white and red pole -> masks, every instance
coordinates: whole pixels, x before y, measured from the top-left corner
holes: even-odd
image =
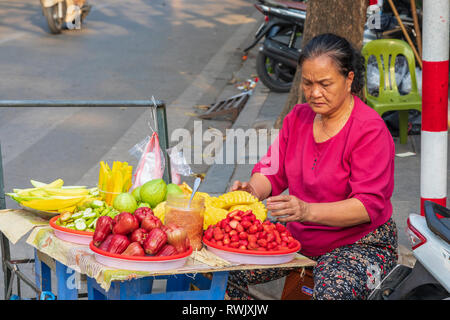
[[[449,57],[449,0],[423,0],[423,46],[422,58],[423,62],[422,79],[422,116],[421,139],[421,171],[420,182],[421,204],[421,215],[425,215],[423,204],[426,199],[446,206],[447,194],[447,160],[448,138],[448,97]]]

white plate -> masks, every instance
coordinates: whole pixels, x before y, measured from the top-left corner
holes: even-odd
[[[192,247],[186,252],[175,256],[157,257],[141,257],[123,256],[116,254],[112,254],[101,250],[94,246],[91,241],[90,246],[91,251],[93,251],[96,261],[106,266],[121,269],[139,271],[156,271],[173,270],[184,266],[188,258],[192,252]]]

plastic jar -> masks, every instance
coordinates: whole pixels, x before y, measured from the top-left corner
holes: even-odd
[[[197,197],[192,200],[189,210],[188,207],[190,195],[180,194],[176,195],[170,194],[167,197],[165,217],[165,224],[173,223],[185,229],[193,250],[200,250],[202,247],[203,226],[204,212],[204,201],[203,197]]]

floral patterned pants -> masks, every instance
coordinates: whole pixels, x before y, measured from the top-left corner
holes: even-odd
[[[395,222],[391,219],[353,244],[340,247],[318,257],[308,257],[318,262],[313,270],[314,280],[314,286],[313,299],[320,300],[348,300],[355,299],[364,300],[376,286],[393,268],[397,262],[397,232]],[[261,269],[229,272],[229,280],[248,291],[248,285],[258,284],[278,279],[288,275],[295,268],[285,268],[281,269]],[[228,284],[227,295],[232,299],[249,299],[251,298]]]

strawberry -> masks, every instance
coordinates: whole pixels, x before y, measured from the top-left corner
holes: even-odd
[[[247,239],[248,237],[248,236],[247,232],[243,231],[244,232],[240,232],[238,236],[239,236],[240,239]]]
[[[238,248],[242,250],[247,250],[247,247],[243,245],[242,245]]]
[[[258,246],[256,242],[249,242],[248,246],[247,247],[248,250],[254,250],[258,248]]]
[[[271,242],[275,239],[275,235],[272,233],[268,233],[266,237],[267,242]]]
[[[232,211],[227,214],[227,218],[231,218],[230,219],[237,215],[239,215],[237,214],[241,211],[239,210],[234,210]]]
[[[239,222],[236,227],[236,231],[239,233],[244,231],[244,228]]]
[[[235,236],[233,235],[238,235],[238,232],[236,230],[232,230],[228,233],[230,237]]]
[[[247,238],[247,239],[249,242],[250,243],[256,243],[257,239],[256,235],[252,234],[249,234]]]
[[[209,228],[205,231],[204,236],[207,240],[211,240],[213,236],[213,228],[211,228],[213,227]]]
[[[219,227],[216,227],[213,232],[213,236],[216,241],[222,240],[224,236],[224,235],[222,231]]]
[[[297,246],[297,242],[295,241],[293,241],[288,244],[288,248],[292,249],[293,248]]]
[[[227,227],[229,222],[228,223],[227,219],[224,219],[220,221],[220,227],[223,229],[225,229],[226,225]]]
[[[240,241],[239,239],[239,243],[242,247],[243,244],[243,246],[247,246],[249,243],[246,239],[241,239]]]
[[[240,245],[238,241],[234,242],[232,242],[228,245],[233,248],[238,248]]]
[[[274,230],[273,233],[275,237],[275,240],[278,245],[281,244],[281,238],[278,230]]]
[[[235,220],[231,220],[229,224],[229,225],[232,229],[236,229],[238,224],[239,224],[239,221]]]
[[[245,228],[243,229],[248,229],[249,227],[253,225],[251,221],[247,220],[243,220],[241,223],[241,225]]]
[[[264,239],[258,239],[257,242],[258,245],[262,247],[267,247],[267,241]]]
[[[239,240],[239,236],[237,234],[232,236],[231,235],[230,240],[232,242],[238,242]]]
[[[286,229],[286,227],[280,223],[278,222],[274,225],[276,226],[276,230],[280,233],[285,231]]]
[[[267,245],[267,249],[269,250],[273,250],[276,246],[276,243],[274,242],[269,242]]]
[[[258,229],[257,225],[252,224],[247,230],[248,233],[255,234],[258,230]]]

